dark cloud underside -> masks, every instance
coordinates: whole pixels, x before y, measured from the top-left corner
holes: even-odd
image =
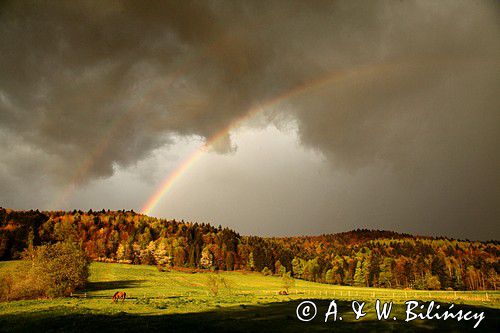
[[[281,125],[277,119],[296,120],[301,144],[323,153],[334,169],[351,175],[370,171],[374,175],[390,172],[390,181],[379,193],[393,204],[384,209],[400,212],[408,211],[408,223],[436,221],[442,225],[458,226],[481,222],[491,229],[500,219],[500,161],[497,147],[500,141],[500,9],[497,1],[261,1],[164,1],[145,4],[134,1],[98,1],[54,2],[6,1],[0,5],[0,151],[0,183],[15,189],[15,181],[22,187],[43,178],[62,184],[110,176],[116,166],[129,166],[149,156],[153,150],[171,142],[174,136],[197,136],[208,138],[245,113],[248,109],[304,83],[334,72],[345,73],[346,78],[294,96],[273,110],[276,114],[269,121]],[[230,151],[233,145],[228,138],[216,147],[221,153]],[[354,197],[345,205],[356,206],[358,200]]]

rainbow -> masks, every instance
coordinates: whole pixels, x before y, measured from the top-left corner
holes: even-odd
[[[230,131],[238,127],[247,120],[264,111],[268,107],[278,104],[285,100],[305,93],[311,90],[320,88],[327,85],[374,74],[379,74],[389,69],[397,69],[401,66],[433,64],[428,61],[412,61],[379,63],[362,66],[350,71],[335,71],[329,72],[319,78],[298,85],[249,109],[246,113],[235,119],[226,126],[207,139],[205,143],[185,158],[174,171],[169,174],[161,183],[153,194],[148,199],[141,210],[144,214],[148,214],[154,209],[161,199],[181,176],[198,160],[208,151],[210,147],[228,135]],[[202,61],[206,56],[219,47],[224,38],[221,38],[214,43],[210,45],[198,56],[181,64],[173,74],[166,79],[158,79],[152,86],[147,95],[125,112],[122,117],[111,123],[109,129],[105,131],[99,143],[79,167],[75,169],[72,180],[52,201],[51,207],[59,207],[74,191],[77,184],[81,182],[90,171],[95,162],[104,154],[109,147],[111,140],[118,132],[138,111],[143,109],[146,101],[152,98],[156,93],[168,88],[186,72]],[[465,60],[460,58],[459,59],[439,58],[433,57],[434,63],[448,64],[454,60]]]
[[[95,148],[91,150],[83,162],[75,170],[68,184],[53,198],[49,207],[59,207],[72,195],[78,184],[82,182],[91,170],[98,159],[106,152],[110,145],[112,140],[122,128],[126,126],[127,122],[132,120],[133,116],[143,109],[146,102],[153,98],[155,94],[169,88],[180,78],[187,72],[191,70],[213,52],[220,48],[224,47],[224,43],[238,35],[237,31],[230,31],[232,32],[223,34],[213,42],[206,46],[204,50],[191,60],[187,60],[180,64],[176,70],[167,79],[161,78],[152,83],[150,88],[142,99],[127,109],[123,115],[110,124],[109,128],[105,131]],[[258,21],[254,24],[254,28],[266,28]],[[249,29],[251,27],[245,27],[242,31]]]
[[[64,187],[62,191],[53,199],[49,207],[60,207],[74,191],[77,185],[83,181],[99,158],[107,151],[113,139],[122,128],[126,127],[127,123],[133,120],[133,116],[143,109],[147,102],[151,100],[158,93],[160,93],[169,88],[188,71],[192,69],[196,64],[201,63],[204,58],[217,47],[222,38],[212,45],[209,45],[205,51],[193,59],[186,61],[179,66],[169,77],[156,79],[151,85],[151,88],[147,91],[145,96],[126,110],[123,115],[110,124],[109,128],[105,131],[95,147],[87,156],[83,162],[75,170],[68,185]]]
[[[273,106],[293,97],[303,94],[311,90],[316,89],[332,84],[347,80],[379,73],[391,68],[399,67],[396,63],[379,63],[356,68],[358,69],[347,71],[334,71],[315,79],[296,86],[289,90],[265,101],[257,106],[251,108],[241,116],[235,119],[225,127],[207,139],[206,142],[183,160],[178,167],[167,176],[158,187],[154,193],[147,201],[140,211],[144,214],[149,215],[163,197],[174,185],[189,168],[197,162],[210,147],[228,135],[230,131],[241,126],[246,121],[263,112],[268,107]]]

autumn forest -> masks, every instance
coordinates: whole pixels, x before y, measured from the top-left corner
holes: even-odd
[[[332,284],[358,286],[439,290],[496,290],[499,280],[500,267],[498,261],[500,246],[498,241],[475,241],[416,236],[388,231],[370,230],[360,230],[316,236],[284,237],[272,237],[243,236],[232,230],[207,224],[154,218],[131,211],[55,211],[47,212],[0,209],[0,260],[18,259],[25,249],[37,245],[62,241],[71,241],[79,244],[92,259],[96,261],[149,265],[156,265],[159,270],[178,269],[203,270],[240,270],[259,271],[266,275],[280,275],[288,271],[294,278]]]

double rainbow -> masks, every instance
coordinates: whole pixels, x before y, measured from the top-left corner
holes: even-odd
[[[395,61],[365,65],[349,70],[337,70],[329,72],[319,78],[308,81],[266,100],[248,110],[241,116],[234,119],[226,126],[207,139],[205,143],[184,159],[175,170],[166,177],[148,199],[140,211],[145,214],[150,214],[165,195],[191,166],[197,162],[209,148],[223,139],[234,129],[239,127],[246,121],[263,112],[266,108],[277,105],[286,100],[328,85],[381,74],[387,71],[397,72],[404,67],[446,65],[451,63],[468,62],[470,59],[460,57],[452,59],[440,57],[434,57],[430,59],[407,59],[399,62]],[[95,163],[110,145],[111,139],[130,118],[145,106],[145,102],[153,98],[154,94],[168,88],[195,64],[199,63],[211,52],[219,46],[221,40],[208,47],[205,51],[197,57],[184,63],[166,80],[158,80],[148,94],[137,103],[128,109],[126,113],[110,126],[104,133],[99,145],[91,152],[86,160],[75,171],[73,181],[66,187],[50,207],[57,207],[69,197],[79,182],[84,178]],[[479,59],[480,63],[486,60],[488,59]]]

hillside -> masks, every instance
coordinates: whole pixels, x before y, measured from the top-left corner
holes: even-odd
[[[282,332],[310,332],[321,331],[334,326],[336,331],[361,332],[402,330],[411,332],[422,328],[443,331],[473,331],[474,321],[432,320],[405,322],[404,302],[409,298],[424,301],[434,300],[445,304],[453,300],[461,310],[484,311],[486,318],[479,325],[481,332],[489,331],[496,332],[498,325],[499,292],[482,292],[413,291],[328,285],[298,280],[287,296],[277,294],[283,287],[281,278],[253,272],[241,272],[197,273],[173,270],[160,272],[153,266],[116,264],[94,262],[91,266],[90,280],[86,290],[67,298],[27,300],[0,302],[0,332],[61,331],[105,332],[152,331],[185,332],[248,332],[272,330]],[[318,314],[312,322],[301,322],[296,317],[296,308],[304,299],[313,300],[318,306]],[[398,320],[375,320],[375,299],[395,302],[392,313]],[[324,322],[324,314],[332,298],[336,300],[343,318],[342,322]],[[352,299],[363,300],[366,304],[367,316],[356,322],[350,305]],[[209,287],[209,277],[215,276],[224,279],[226,287],[219,289],[215,296]],[[0,262],[0,272],[12,270],[25,263],[21,261]],[[124,302],[112,303],[110,298],[116,290],[126,291],[128,297]]]
[[[93,260],[99,261],[156,265],[161,271],[170,267],[210,270],[235,270],[258,271],[267,274],[280,274],[285,271],[290,272],[296,278],[318,282],[356,286],[398,288],[474,290],[497,289],[500,267],[498,263],[500,244],[496,241],[484,242],[415,236],[387,231],[371,230],[358,230],[335,234],[312,236],[266,238],[254,236],[242,236],[230,229],[203,224],[154,218],[130,211],[83,211],[62,212],[17,211],[0,209],[0,260],[16,259],[29,244],[37,245],[42,243],[69,240],[79,243]]]

